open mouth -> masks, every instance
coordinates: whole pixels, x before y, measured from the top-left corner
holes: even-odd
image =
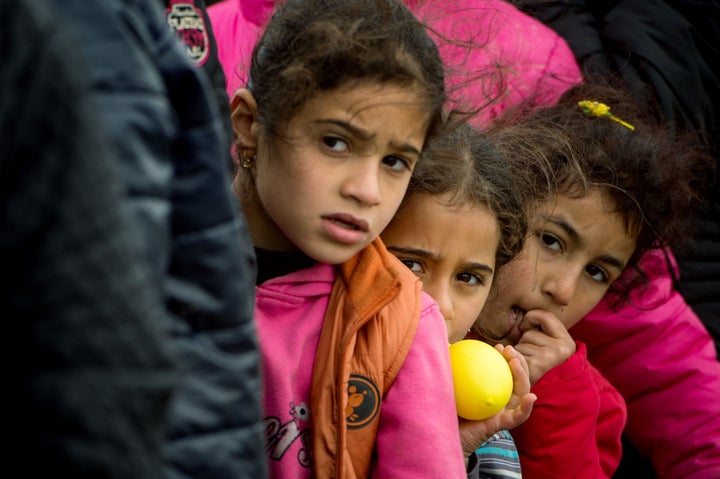
[[[510,308],[509,319],[511,325],[509,330],[506,336],[516,336],[521,337],[524,331],[522,328],[524,321],[526,310],[523,309],[515,305]]]
[[[349,245],[353,245],[361,243],[366,240],[369,229],[369,225],[367,221],[362,218],[350,214],[342,213],[322,216],[325,232],[333,241]]]
[[[351,223],[349,223],[335,219],[329,217],[329,221],[335,224],[347,229],[360,231],[361,229],[358,225]]]
[[[519,326],[519,325],[522,321],[526,312],[526,311],[521,308],[517,306],[513,305],[512,307],[511,305],[511,310],[510,315],[515,326]]]
[[[363,219],[350,214],[338,213],[339,214],[328,215],[323,217],[326,221],[348,230],[367,232],[369,229],[369,225],[367,221]]]

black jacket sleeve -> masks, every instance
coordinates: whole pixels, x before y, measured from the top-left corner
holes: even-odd
[[[167,477],[201,477],[205,478],[264,477],[266,468],[260,414],[259,353],[253,319],[255,262],[246,222],[231,191],[228,165],[229,139],[207,76],[190,61],[168,24],[167,14],[158,3],[141,0],[42,0],[76,33],[93,87],[93,99],[118,161],[125,194],[123,205],[131,214],[155,283],[161,289],[166,310],[160,321],[162,330],[171,336],[171,348],[182,375],[168,414]],[[171,2],[186,7],[195,2]],[[197,13],[194,7],[184,13]]]
[[[7,49],[0,75],[0,266],[5,368],[5,467],[27,477],[117,478],[163,478],[163,453],[167,407],[178,377],[168,349],[167,338],[159,329],[164,313],[161,290],[154,284],[129,214],[122,207],[124,188],[117,163],[100,128],[86,72],[67,26],[33,0],[0,0],[0,40]]]

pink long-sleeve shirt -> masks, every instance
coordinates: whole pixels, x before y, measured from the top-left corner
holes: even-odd
[[[256,288],[256,317],[263,369],[264,418],[270,478],[313,478],[310,450],[310,414],[319,413],[310,410],[310,390],[314,361],[323,359],[315,356],[322,323],[335,276],[335,268],[329,265],[319,263],[313,267],[266,281]],[[376,446],[377,460],[371,477],[382,478],[407,478],[430,477],[466,478],[455,405],[445,323],[437,305],[427,294],[423,293],[419,324],[411,347],[399,373],[382,403]]]

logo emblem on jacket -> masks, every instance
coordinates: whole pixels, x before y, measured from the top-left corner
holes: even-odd
[[[348,429],[356,429],[361,428],[372,422],[379,410],[380,406],[380,396],[377,386],[368,378],[363,376],[352,374],[349,379],[347,391],[348,396],[347,405],[345,409],[346,420]]]
[[[186,52],[188,56],[198,67],[205,63],[209,56],[210,44],[202,10],[196,7],[193,0],[170,0],[169,6],[165,11],[168,24],[175,34],[185,47]]]

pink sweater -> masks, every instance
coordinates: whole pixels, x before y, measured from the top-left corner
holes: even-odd
[[[315,357],[321,327],[335,275],[334,267],[326,264],[318,264],[310,268],[266,281],[256,289],[256,316],[263,368],[264,421],[271,478],[313,478],[309,446],[310,442],[310,387],[314,361],[323,359]],[[385,478],[407,478],[432,477],[466,478],[453,393],[445,323],[435,302],[424,293],[419,325],[406,360],[382,403],[376,446],[378,456],[372,477]]]

